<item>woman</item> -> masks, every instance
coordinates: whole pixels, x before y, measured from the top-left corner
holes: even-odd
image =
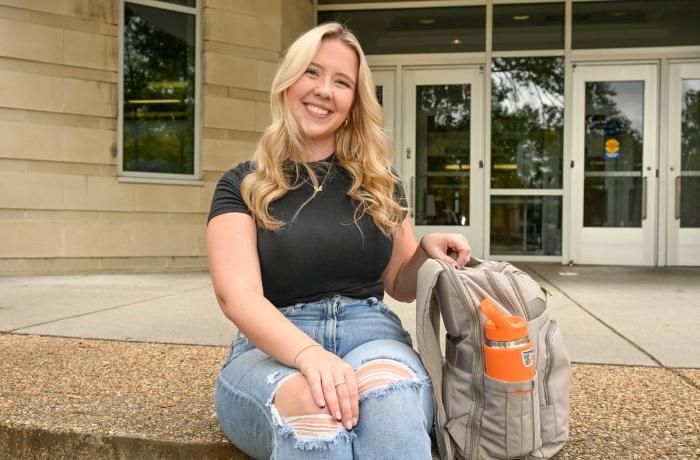
[[[241,164],[222,176],[214,195],[207,232],[210,271],[218,301],[225,315],[236,324],[240,331],[216,380],[216,408],[221,426],[233,444],[254,458],[381,458],[430,459],[429,431],[432,425],[432,395],[429,379],[398,317],[382,302],[384,291],[399,301],[409,302],[415,300],[417,270],[429,256],[459,264],[467,263],[471,251],[464,236],[453,234],[430,234],[417,245],[398,178],[391,167],[392,149],[382,129],[382,115],[366,59],[355,36],[338,23],[328,23],[314,28],[299,37],[287,50],[271,86],[272,123],[263,134],[252,160]],[[459,254],[456,261],[447,255],[449,250]]]

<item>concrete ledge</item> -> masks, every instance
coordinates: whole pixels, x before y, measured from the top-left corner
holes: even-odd
[[[241,459],[246,457],[229,444],[216,419],[213,399],[215,378],[227,352],[226,347],[176,345],[7,334],[0,335],[0,458],[119,458],[166,458]],[[570,440],[557,457],[563,459],[638,458],[700,458],[699,420],[700,416],[700,370],[578,364],[573,366],[571,394]]]
[[[225,458],[242,459],[246,457],[232,446],[219,427],[214,405],[214,385],[216,374],[228,351],[225,347],[193,346],[78,339],[0,333],[0,458],[129,458]]]
[[[181,442],[120,436],[106,436],[73,432],[54,432],[29,426],[8,426],[0,423],[0,458],[63,458],[93,460],[97,458],[113,458],[118,459],[149,458],[188,459],[196,458],[204,460],[233,459],[247,459],[248,457],[231,447],[230,443],[213,443]]]

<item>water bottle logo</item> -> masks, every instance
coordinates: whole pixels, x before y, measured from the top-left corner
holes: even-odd
[[[533,357],[534,351],[531,347],[530,349],[521,351],[521,355],[523,364],[526,367],[531,367],[534,363]]]

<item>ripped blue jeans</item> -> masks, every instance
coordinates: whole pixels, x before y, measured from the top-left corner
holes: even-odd
[[[290,420],[301,417],[281,417],[275,406],[274,397],[282,383],[299,371],[278,362],[255,347],[239,332],[216,380],[216,409],[218,418],[224,432],[234,445],[247,454],[257,459],[382,459],[399,458],[403,460],[432,458],[429,434],[433,421],[432,391],[427,373],[412,346],[410,336],[403,328],[400,319],[381,301],[374,297],[360,300],[337,295],[316,302],[297,304],[280,309],[286,317],[327,350],[334,353],[352,365],[356,372],[374,363],[395,363],[398,377],[390,383],[372,387],[370,377],[367,381],[368,391],[360,391],[360,414],[357,425],[350,431],[338,424],[338,428],[323,433],[305,432]]]

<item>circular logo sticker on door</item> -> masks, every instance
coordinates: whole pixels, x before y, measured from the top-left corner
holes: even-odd
[[[605,140],[604,147],[605,152],[604,154],[606,158],[613,158],[613,159],[618,157],[620,153],[620,143],[618,139],[614,138],[609,138]]]
[[[620,149],[621,143],[619,139],[621,131],[620,126],[620,121],[616,118],[609,118],[604,125],[604,157],[607,159],[616,159],[620,154]]]

